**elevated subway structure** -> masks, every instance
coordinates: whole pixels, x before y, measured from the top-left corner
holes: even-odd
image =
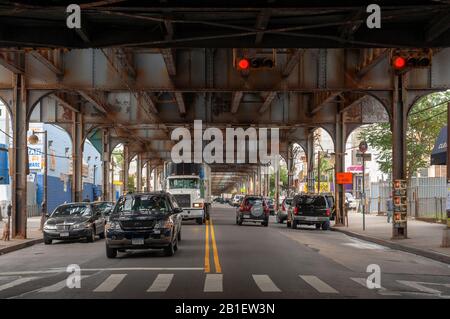
[[[421,96],[450,88],[450,59],[448,26],[441,23],[443,13],[448,12],[449,5],[440,3],[432,5],[425,1],[421,12],[407,4],[389,8],[392,17],[384,21],[391,32],[387,35],[375,30],[371,33],[354,15],[360,13],[362,7],[307,4],[297,8],[281,0],[277,7],[265,8],[255,4],[248,8],[231,2],[225,10],[225,4],[217,0],[208,7],[203,5],[179,7],[160,4],[151,8],[135,7],[132,0],[121,5],[106,7],[86,7],[85,14],[90,27],[76,31],[65,29],[65,13],[45,8],[24,8],[16,17],[1,5],[2,28],[16,26],[13,33],[2,32],[0,38],[0,97],[11,111],[13,124],[13,236],[26,237],[26,207],[22,203],[27,194],[26,185],[26,127],[32,121],[57,124],[70,132],[74,150],[73,159],[72,200],[81,200],[82,182],[82,146],[85,139],[96,140],[103,158],[103,194],[111,200],[109,163],[114,146],[124,144],[124,171],[128,172],[129,160],[137,156],[137,190],[142,189],[142,168],[152,169],[159,181],[164,161],[171,160],[171,132],[178,127],[185,127],[192,131],[194,120],[202,120],[204,128],[215,127],[224,130],[229,127],[280,128],[279,149],[289,168],[292,164],[291,147],[295,142],[305,149],[308,165],[308,184],[314,183],[313,130],[324,128],[333,139],[336,157],[336,172],[344,171],[345,142],[352,131],[360,125],[390,120],[393,133],[393,178],[400,179],[406,177],[406,116],[413,103]],[[228,165],[212,164],[213,192],[229,189],[244,177],[253,182],[255,192],[262,193],[261,167],[250,163]],[[401,75],[394,73],[390,64],[390,47],[433,47],[433,62],[429,68],[412,69]],[[275,67],[252,71],[244,75],[236,69],[233,60],[234,48],[268,48],[275,55]],[[234,28],[248,34],[239,36],[223,33],[224,25],[212,27],[214,16],[231,29],[229,20],[235,20]],[[295,26],[316,29],[318,33],[280,35]],[[411,32],[410,24],[427,26],[427,31]],[[151,35],[144,37],[141,30],[159,25]],[[344,191],[340,185],[338,200],[342,212]],[[38,18],[47,14],[53,18],[41,24]],[[317,20],[309,20],[306,13],[319,15]],[[339,35],[330,35],[331,30],[340,29]],[[145,17],[131,18],[131,13]]]

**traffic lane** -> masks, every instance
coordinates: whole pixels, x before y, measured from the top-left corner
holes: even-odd
[[[219,253],[224,275],[228,277],[224,284],[224,294],[229,297],[246,298],[299,298],[368,297],[379,297],[376,293],[358,285],[348,278],[352,277],[368,276],[364,273],[351,271],[345,267],[322,255],[312,248],[284,236],[274,224],[273,215],[268,228],[250,223],[239,226],[235,224],[235,208],[215,205],[211,214],[216,230],[216,236]],[[313,275],[336,288],[341,293],[322,293],[310,288],[306,282],[300,277]],[[267,275],[280,291],[266,292],[254,288],[258,286],[255,279],[263,283],[269,280],[265,277],[259,275]]]
[[[93,243],[75,242],[57,242],[51,245],[40,244],[9,254],[0,257],[0,279],[9,280],[22,276],[37,277],[37,279],[16,287],[0,292],[0,299],[29,293],[20,297],[33,297],[40,298],[47,297],[68,298],[74,295],[81,297],[85,291],[86,286],[81,289],[65,289],[57,294],[37,294],[33,291],[52,284],[69,276],[66,270],[68,265],[75,264],[81,267],[82,275],[90,275],[89,281],[101,280],[103,274],[121,273],[134,274],[129,278],[133,278],[137,273],[141,272],[144,278],[150,275],[167,271],[180,272],[180,276],[190,277],[189,273],[198,272],[203,274],[204,242],[204,225],[198,225],[190,221],[185,221],[182,226],[182,236],[178,250],[173,257],[166,257],[161,250],[130,251],[125,253],[120,253],[116,259],[107,259],[105,251],[105,240],[98,240]],[[134,284],[139,285],[139,280]]]

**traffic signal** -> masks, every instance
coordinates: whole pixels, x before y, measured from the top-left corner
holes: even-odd
[[[431,49],[396,49],[391,51],[391,65],[394,70],[398,73],[402,73],[412,68],[425,68],[431,66],[432,58],[432,53]]]
[[[271,49],[270,50],[264,49],[233,49],[233,64],[236,69],[240,71],[244,74],[248,75],[250,70],[257,69],[271,69],[275,67],[276,61],[276,54],[275,50]]]

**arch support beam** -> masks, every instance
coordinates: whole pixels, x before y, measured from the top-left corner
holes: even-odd
[[[13,139],[12,160],[10,164],[12,165],[12,237],[19,239],[27,239],[27,177],[28,169],[27,132],[27,92],[25,86],[25,77],[20,74],[13,74],[14,83],[14,87],[12,108],[13,130]]]

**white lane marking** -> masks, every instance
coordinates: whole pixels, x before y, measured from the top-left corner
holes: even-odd
[[[268,275],[252,275],[255,282],[261,291],[266,292],[281,292],[281,291],[270,278]]]
[[[174,274],[158,274],[158,275],[152,284],[148,289],[147,292],[165,292],[169,287],[171,283],[174,276]]]
[[[379,289],[369,289],[367,286],[367,279],[365,278],[349,278],[352,280],[366,288],[370,290],[373,290],[378,292],[379,294],[389,296],[389,295],[394,296],[400,296],[401,294],[395,292],[389,291],[385,288],[381,286]]]
[[[48,292],[57,292],[61,290],[67,286],[67,279],[65,279],[55,284],[42,288],[38,290],[39,293]],[[81,280],[85,278],[90,277],[88,276],[81,276]],[[76,289],[78,288],[74,288],[72,289]]]
[[[189,271],[204,271],[204,267],[127,267],[123,268],[82,268],[81,271],[91,271],[95,272],[102,271],[172,271],[170,270],[175,271],[179,270],[184,271],[184,270]],[[65,273],[66,269],[67,268],[54,268],[54,270],[59,270],[63,269]]]
[[[23,277],[25,278],[20,278],[6,284],[1,285],[0,287],[0,291],[1,291],[17,286],[25,283],[39,278],[40,277]]]
[[[433,294],[438,295],[442,294],[442,292],[438,290],[434,289],[424,286],[424,284],[434,284],[432,283],[421,282],[413,281],[409,281],[397,280],[399,283],[418,290],[425,293]],[[450,286],[450,285],[444,284],[440,284],[438,285],[446,286]]]
[[[27,275],[40,274],[53,273],[57,273],[66,272],[66,268],[62,269],[62,268],[58,269],[46,270],[28,271],[22,271],[16,272],[18,271],[6,272],[2,272],[1,271],[0,276],[16,276]]]
[[[111,274],[107,279],[100,284],[97,288],[92,291],[96,292],[110,292],[114,290],[121,282],[126,276],[126,274]]]
[[[223,274],[207,274],[206,277],[204,287],[204,292],[223,292]]]
[[[354,238],[350,238],[348,239],[352,241],[352,243],[343,243],[342,245],[350,246],[356,248],[360,249],[377,250],[389,250],[389,248],[384,246],[379,245],[374,243],[370,243],[362,240],[359,240]]]
[[[299,275],[299,277],[319,292],[322,293],[331,293],[336,294],[339,292],[317,277],[312,275]]]

